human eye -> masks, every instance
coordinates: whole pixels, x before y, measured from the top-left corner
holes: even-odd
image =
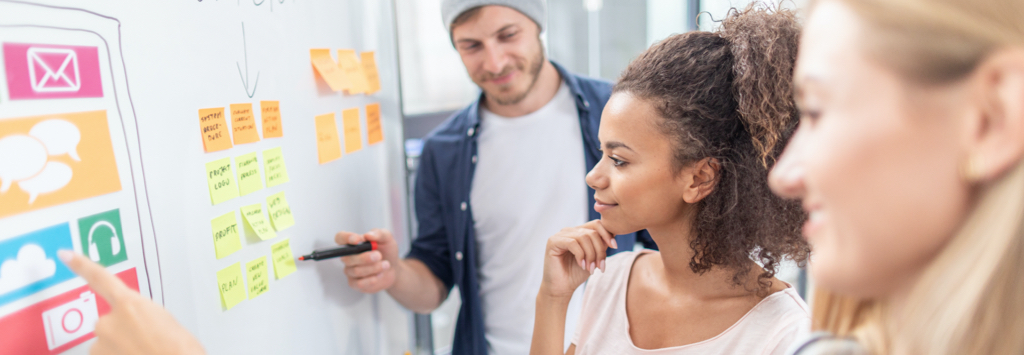
[[[612,160],[614,166],[617,167],[623,167],[627,165],[628,163],[621,159],[617,158],[613,156],[609,156],[609,159]]]

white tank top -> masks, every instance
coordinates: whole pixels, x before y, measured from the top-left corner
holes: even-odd
[[[762,354],[783,355],[796,340],[804,335],[810,323],[810,313],[808,307],[791,286],[774,293],[765,298],[730,327],[715,337],[696,343],[660,349],[642,349],[635,346],[629,334],[629,324],[626,313],[626,294],[630,271],[635,260],[639,255],[653,252],[647,250],[640,252],[628,252],[617,254],[607,259],[605,273],[597,272],[589,278],[583,299],[581,314],[573,341],[576,346],[575,355],[602,354],[642,354],[646,355],[679,354],[732,354],[755,355]]]

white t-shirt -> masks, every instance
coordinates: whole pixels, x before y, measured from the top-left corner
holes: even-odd
[[[588,220],[588,200],[585,179],[586,169],[582,135],[576,105],[568,86],[564,82],[553,99],[540,109],[530,114],[513,118],[502,117],[482,108],[477,160],[470,196],[476,238],[479,281],[486,337],[490,354],[525,354],[529,352],[534,322],[536,296],[542,280],[544,255],[547,239],[563,228],[581,225]],[[569,319],[576,323],[579,302],[570,305]],[[573,334],[567,323],[567,334]]]
[[[692,344],[658,349],[643,349],[636,347],[630,336],[626,307],[627,286],[631,269],[638,255],[654,252],[646,250],[639,252],[628,252],[620,253],[606,259],[606,271],[594,273],[588,280],[579,321],[573,341],[576,355],[603,354],[686,355],[723,354],[762,355],[785,355],[791,345],[806,332],[810,322],[810,313],[807,305],[791,286],[774,293],[763,299],[734,324],[713,338]]]

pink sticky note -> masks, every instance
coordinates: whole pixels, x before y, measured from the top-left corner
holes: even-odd
[[[4,43],[3,48],[7,82],[11,100],[28,99],[79,98],[103,97],[102,82],[97,47],[14,43]]]

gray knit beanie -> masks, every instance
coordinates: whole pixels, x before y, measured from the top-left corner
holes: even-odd
[[[452,22],[460,15],[464,12],[473,8],[488,5],[498,5],[508,7],[517,10],[531,19],[539,26],[540,32],[544,32],[544,26],[546,18],[546,0],[443,0],[441,5],[442,13],[442,17],[447,30],[450,32]]]

